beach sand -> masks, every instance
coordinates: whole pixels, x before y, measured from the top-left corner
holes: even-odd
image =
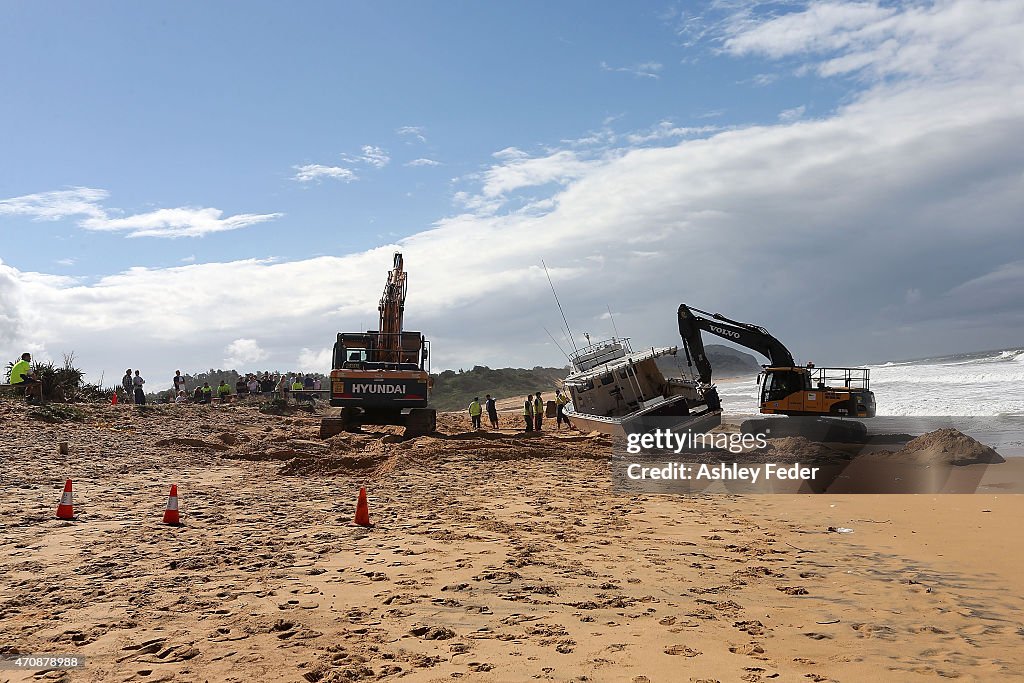
[[[85,655],[85,669],[42,673],[0,670],[0,680],[144,681],[371,681],[716,681],[1019,680],[1024,667],[1019,519],[1024,512],[1024,496],[1010,494],[691,496],[617,494],[610,489],[607,438],[576,433],[467,433],[468,416],[439,415],[441,435],[403,441],[385,430],[319,441],[315,415],[268,416],[250,407],[163,406],[141,413],[126,406],[88,408],[84,423],[47,424],[27,418],[24,406],[0,402],[5,434],[18,434],[0,448],[0,653]],[[73,478],[76,522],[54,519],[65,477]],[[160,524],[170,484],[178,484],[183,527]],[[368,488],[372,529],[350,526],[360,485]],[[1021,460],[988,467],[991,481],[1020,481]],[[503,426],[519,425],[512,412],[502,414]],[[851,528],[853,533],[828,533],[828,527]]]

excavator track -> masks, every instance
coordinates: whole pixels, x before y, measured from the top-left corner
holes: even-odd
[[[328,416],[321,419],[319,436],[322,440],[344,432],[355,432],[360,431],[364,421],[368,424],[399,424],[405,426],[404,437],[409,438],[431,434],[436,431],[436,410],[429,408],[419,408],[413,409],[395,418],[381,419],[377,417],[367,415],[357,408],[341,408],[340,414],[336,416]]]
[[[740,427],[741,434],[764,434],[768,438],[778,438],[800,436],[815,442],[852,443],[863,443],[867,441],[868,435],[867,427],[861,422],[855,420],[821,417],[782,417],[778,418],[757,418],[745,420]]]

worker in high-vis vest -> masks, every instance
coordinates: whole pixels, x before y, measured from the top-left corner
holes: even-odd
[[[535,396],[533,410],[534,408],[534,429],[537,431],[541,431],[543,415],[544,415],[544,403],[541,396],[541,392],[537,391]]]
[[[569,400],[568,397],[559,390],[556,390],[557,418],[557,429],[560,430],[563,420],[568,428],[572,428],[568,418],[564,413],[564,409]]]
[[[10,374],[10,384],[17,386],[24,386],[26,399],[30,401],[35,397],[41,402],[42,400],[42,381],[36,378],[31,371],[30,363],[31,361],[31,354],[27,352],[22,354],[21,359],[13,365]]]
[[[475,397],[469,406],[469,412],[471,419],[473,429],[477,430],[481,429],[481,422],[482,408],[480,403],[478,397]]]
[[[528,395],[525,400],[523,411],[526,432],[533,432],[533,401],[532,397]]]

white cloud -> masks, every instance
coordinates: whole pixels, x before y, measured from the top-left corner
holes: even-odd
[[[19,215],[28,216],[36,220],[51,221],[81,215],[98,218],[105,217],[106,213],[101,204],[110,194],[105,190],[81,187],[68,190],[52,191],[26,195],[0,200],[0,215]]]
[[[193,253],[192,255],[187,256],[180,259],[180,262],[190,264],[190,263],[194,263],[196,261],[196,257]]]
[[[424,128],[419,126],[403,126],[396,129],[396,134],[403,136],[407,136],[412,137],[422,143],[426,143],[426,139],[424,133]]]
[[[764,73],[760,74],[756,74],[751,80],[753,84],[760,87],[764,87],[773,83],[778,80],[778,75],[771,73]]]
[[[636,145],[653,141],[660,141],[675,138],[702,136],[723,129],[719,126],[676,126],[670,121],[665,120],[645,131],[628,134],[626,138],[629,143]]]
[[[64,266],[73,266],[76,262],[76,258],[63,258],[55,261],[56,264]]]
[[[332,348],[326,347],[316,350],[303,347],[299,352],[297,360],[300,371],[307,372],[317,372],[326,373],[330,371],[332,366],[333,354]]]
[[[779,113],[778,117],[781,122],[786,123],[792,123],[802,118],[806,110],[806,105],[801,105],[790,109],[787,109]]]
[[[121,218],[86,218],[79,225],[88,230],[108,232],[113,231],[126,231],[128,237],[161,237],[170,238],[203,236],[209,234],[235,230],[282,217],[282,213],[262,214],[239,214],[222,218],[223,211],[215,208],[185,208],[163,209]]]
[[[612,66],[603,61],[600,64],[601,70],[609,72],[622,72],[629,73],[637,77],[653,79],[660,79],[659,73],[664,67],[662,63],[652,61],[629,66]]]
[[[371,145],[364,145],[362,148],[362,155],[359,159],[367,164],[376,168],[383,168],[390,162],[390,158],[384,149],[380,147]]]
[[[234,369],[239,369],[253,364],[266,359],[269,354],[258,344],[256,340],[247,338],[240,338],[234,340],[224,348],[225,357],[224,362],[227,368]]]
[[[343,167],[333,166],[329,166],[318,164],[308,164],[293,167],[297,172],[292,178],[299,182],[304,182],[320,181],[325,178],[340,180],[346,182],[350,182],[359,178],[351,169]]]
[[[441,162],[434,160],[426,158],[418,158],[413,160],[406,163],[405,166],[413,167],[430,166],[440,166]]]
[[[806,2],[803,10],[778,16],[756,17],[745,11],[734,15],[726,22],[723,45],[728,52],[738,55],[763,55],[773,58],[802,56],[819,58],[807,65],[823,76],[857,74],[874,79],[893,77],[936,79],[961,79],[999,72],[1004,76],[1019,72],[1024,63],[1024,53],[1020,49],[1020,25],[1024,17],[1024,4],[1016,0],[943,0],[915,5],[892,6],[874,2]]]
[[[582,175],[590,164],[580,159],[576,153],[571,151],[559,151],[544,157],[531,158],[519,150],[510,148],[493,155],[505,162],[494,166],[484,172],[483,195],[487,197],[496,197],[520,188],[546,184],[551,182],[564,183]]]
[[[122,217],[111,217],[112,213],[121,213],[116,209],[107,209],[100,203],[109,197],[108,191],[92,188],[75,188],[71,190],[51,191],[0,200],[0,214],[30,216],[34,220],[52,221],[77,216],[84,216],[77,222],[78,226],[87,230],[103,232],[126,232],[128,237],[195,237],[217,232],[234,230],[281,217],[282,213],[260,214],[239,214],[222,218],[223,211],[215,208],[184,207],[158,210]]]

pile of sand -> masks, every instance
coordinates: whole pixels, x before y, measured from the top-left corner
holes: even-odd
[[[903,449],[892,454],[892,458],[920,464],[943,465],[996,464],[1006,461],[992,448],[953,428],[946,428],[927,433],[910,441]]]
[[[995,450],[954,428],[944,428],[927,433],[910,441],[899,451],[882,450],[860,456],[863,458],[930,466],[959,466],[975,464],[996,464],[1006,462]]]

